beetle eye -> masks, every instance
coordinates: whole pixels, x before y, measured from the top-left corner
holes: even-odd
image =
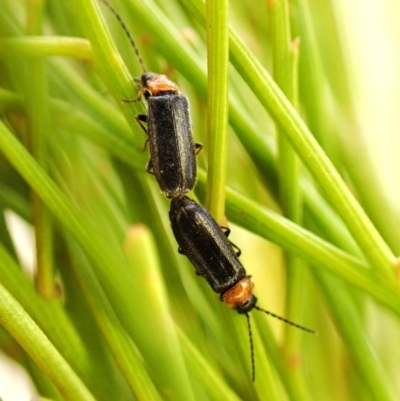
[[[254,308],[255,305],[257,301],[257,298],[253,295],[252,295],[244,301],[238,306],[235,309],[241,314],[245,314]]]

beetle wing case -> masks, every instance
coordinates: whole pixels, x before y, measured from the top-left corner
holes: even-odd
[[[230,243],[221,229],[206,209],[187,197],[172,199],[169,215],[173,232],[181,250],[188,258],[195,267],[197,274],[204,277],[216,293],[221,293],[225,292],[245,277],[246,273],[244,268],[239,261],[234,252]]]
[[[179,94],[163,94],[165,95],[151,96],[148,99],[148,133],[152,164],[154,173],[157,180],[162,191],[170,198],[184,194],[193,189],[196,179],[196,158],[189,112],[189,105],[187,97]]]

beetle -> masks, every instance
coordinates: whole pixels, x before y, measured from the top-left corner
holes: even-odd
[[[148,115],[137,115],[136,120],[148,136],[147,142],[149,143],[151,158],[147,165],[146,170],[150,173],[154,174],[161,190],[170,198],[179,197],[193,189],[197,178],[197,170],[196,155],[202,148],[201,144],[193,142],[192,129],[190,118],[188,98],[180,93],[176,84],[169,80],[163,75],[145,72],[141,76],[141,88],[139,92],[139,96],[143,93],[148,105]],[[143,122],[147,123],[147,128],[142,124]]]
[[[205,278],[213,290],[220,295],[220,300],[240,313],[245,315],[248,323],[252,364],[252,379],[255,379],[253,348],[249,315],[248,314],[253,308],[270,315],[298,328],[311,333],[315,333],[314,331],[299,325],[257,306],[257,299],[253,293],[253,284],[245,269],[238,259],[240,252],[227,238],[231,230],[221,228],[206,209],[187,196],[178,198],[172,198],[169,214],[172,230],[179,246],[179,252],[185,255],[194,266],[196,270],[196,274]]]
[[[142,70],[141,80],[135,80],[139,85],[139,90],[137,98],[133,100],[126,99],[122,100],[127,103],[140,101],[143,95],[148,105],[148,115],[142,114],[136,116],[136,120],[147,136],[145,147],[149,143],[151,157],[146,167],[147,172],[154,175],[162,192],[169,198],[180,197],[193,189],[197,178],[197,169],[196,156],[202,148],[201,143],[194,143],[193,138],[188,98],[180,93],[178,86],[164,75],[148,72],[134,40],[127,27],[119,14],[106,0],[101,1],[110,9],[119,21],[129,40],[135,52]]]

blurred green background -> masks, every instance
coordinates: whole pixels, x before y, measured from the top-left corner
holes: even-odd
[[[25,368],[40,396],[54,400],[393,400],[399,399],[400,294],[397,277],[400,233],[398,155],[400,64],[399,2],[323,1],[212,1],[206,6],[199,0],[116,0],[112,2],[134,37],[149,70],[168,75],[189,98],[195,140],[205,145],[198,157],[199,177],[193,196],[213,210],[222,204],[232,232],[230,239],[243,250],[240,259],[254,282],[259,306],[319,332],[315,337],[255,311],[251,313],[256,379],[252,384],[249,340],[245,318],[224,306],[177,248],[168,221],[169,203],[145,168],[150,153],[143,151],[145,135],[133,118],[146,110],[146,103],[123,103],[122,99],[136,99],[138,89],[132,78],[141,76],[140,65],[118,21],[101,2],[92,0],[48,1],[3,0],[0,9],[0,241],[0,345],[3,352]],[[207,64],[207,47],[221,49],[221,62],[228,45],[227,35],[213,36],[214,22],[224,34],[226,11],[230,27],[228,80],[217,82],[225,65]],[[224,85],[229,86],[229,122],[227,142],[223,138],[225,119],[223,111],[210,119],[215,95],[227,106]],[[216,178],[211,150],[221,158],[219,195],[213,195],[206,183]],[[18,216],[29,227],[30,241],[25,245],[22,232],[11,223]],[[33,274],[25,257],[34,248]],[[207,85],[207,75],[218,84]]]

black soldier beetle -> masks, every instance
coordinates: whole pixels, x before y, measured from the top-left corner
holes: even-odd
[[[146,167],[147,172],[154,174],[161,190],[169,198],[182,196],[193,189],[197,178],[197,170],[196,155],[202,149],[202,145],[193,141],[192,128],[190,117],[188,98],[181,94],[176,84],[170,80],[164,75],[148,72],[134,40],[118,12],[105,0],[102,0],[117,18],[125,32],[137,56],[142,69],[142,75],[138,82],[140,87],[137,99],[133,100],[123,100],[127,102],[135,102],[140,100],[143,95],[148,102],[148,115],[138,115],[136,119],[141,128],[146,132],[147,136],[146,144],[149,143],[151,157]]]
[[[169,215],[173,232],[179,246],[179,252],[187,256],[196,269],[196,274],[205,278],[215,292],[220,294],[220,300],[240,313],[245,315],[247,319],[249,332],[252,364],[252,377],[254,382],[255,376],[253,348],[250,321],[248,313],[253,309],[261,311],[307,332],[314,333],[314,331],[299,325],[261,308],[256,305],[257,299],[253,294],[254,285],[238,258],[240,251],[234,251],[235,246],[228,240],[229,230],[224,232],[207,210],[185,195],[184,197],[172,199]]]

